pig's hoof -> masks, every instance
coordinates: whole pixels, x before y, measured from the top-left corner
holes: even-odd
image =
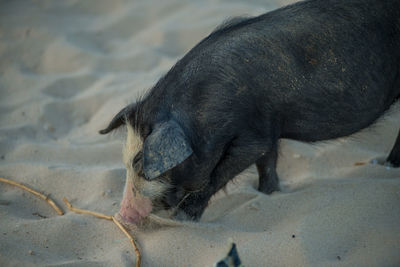
[[[259,191],[263,193],[268,194],[268,195],[273,193],[274,192],[280,191],[280,188],[278,187],[276,188],[269,188],[261,190],[259,188]]]
[[[399,158],[393,157],[388,157],[387,159],[383,157],[379,157],[379,158],[374,159],[370,161],[370,164],[377,165],[375,164],[381,165],[389,169],[391,168],[395,168],[400,167],[400,156]]]
[[[269,183],[271,184],[267,184],[263,186],[259,186],[258,190],[263,193],[268,194],[270,194],[276,191],[281,191],[280,188],[279,183]]]
[[[190,216],[185,212],[181,210],[179,210],[173,215],[174,219],[181,221],[186,221],[191,220]]]
[[[400,167],[400,155],[392,156],[392,155],[387,158],[386,163],[388,163],[392,166],[391,167],[397,168]]]
[[[181,221],[197,221],[200,219],[202,212],[197,210],[190,210],[186,211],[181,209],[179,209],[173,214],[173,218],[176,220]]]

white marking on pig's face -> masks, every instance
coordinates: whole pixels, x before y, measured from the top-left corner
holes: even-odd
[[[167,191],[170,186],[167,182],[160,179],[156,179],[149,181],[140,176],[134,169],[132,164],[135,157],[143,148],[143,140],[138,132],[127,122],[127,139],[125,144],[123,148],[123,161],[126,167],[126,179],[131,179],[134,188],[133,189],[134,194],[139,194],[152,200],[162,196]],[[127,187],[125,190],[129,190]]]

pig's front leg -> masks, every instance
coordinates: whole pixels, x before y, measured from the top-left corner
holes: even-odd
[[[258,190],[266,194],[270,194],[275,191],[280,191],[278,174],[276,173],[277,155],[278,157],[277,150],[277,142],[270,151],[266,153],[256,161],[256,166],[258,171],[259,177],[259,185]]]
[[[213,171],[210,178],[209,183],[204,189],[198,192],[188,193],[186,197],[179,205],[177,212],[177,218],[197,220],[199,219],[207,206],[209,199],[219,190],[225,186],[228,182],[230,180],[247,168],[263,155],[266,151],[270,152],[274,146],[276,148],[276,141],[272,142],[264,139],[261,140],[251,136],[239,137],[232,141],[230,146],[226,151]]]
[[[398,135],[394,145],[386,161],[390,163],[393,167],[400,167],[400,128],[398,134]]]

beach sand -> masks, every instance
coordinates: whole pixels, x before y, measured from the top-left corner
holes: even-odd
[[[51,196],[67,213],[61,217],[44,201],[18,188],[0,183],[0,266],[133,266],[136,257],[128,240],[112,222],[68,212],[61,198],[66,197],[77,207],[98,211],[111,215],[118,211],[123,192],[125,174],[121,152],[125,134],[122,129],[108,136],[100,136],[97,131],[104,128],[115,113],[155,83],[174,63],[225,19],[237,15],[257,15],[294,1],[168,1],[154,0],[142,1],[102,0],[80,1],[29,1],[15,0],[0,2],[0,177],[19,181]],[[200,222],[174,227],[161,227],[151,230],[134,232],[140,245],[143,266],[211,266],[225,255],[230,241],[235,242],[243,264],[247,266],[400,266],[400,170],[369,163],[372,159],[380,162],[387,156],[394,143],[400,122],[400,105],[396,105],[372,127],[349,137],[313,144],[309,144],[288,140],[281,140],[278,170],[282,184],[282,192],[265,195],[257,191],[257,173],[254,165],[235,178],[225,191],[215,195]]]

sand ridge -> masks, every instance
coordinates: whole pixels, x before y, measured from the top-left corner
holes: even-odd
[[[125,171],[122,161],[123,129],[105,137],[97,134],[119,110],[155,83],[180,57],[224,20],[235,15],[256,15],[283,5],[291,1],[186,1],[122,1],[95,0],[87,1],[14,1],[0,2],[0,175],[26,184],[47,193],[65,209],[61,199],[66,196],[74,206],[110,214],[118,211],[125,181]],[[268,196],[257,192],[257,174],[253,165],[214,197],[199,223],[137,232],[142,254],[143,266],[211,266],[225,255],[229,239],[235,242],[242,261],[246,266],[363,266],[397,266],[400,259],[400,170],[369,163],[373,159],[380,161],[389,153],[397,134],[400,118],[400,105],[396,105],[374,126],[350,137],[316,144],[307,144],[290,140],[281,140],[278,172],[282,181],[282,191]],[[0,184],[0,266],[133,266],[135,257],[127,238],[107,221],[69,212],[60,217],[43,201],[14,187]],[[356,162],[367,163],[355,167]]]

